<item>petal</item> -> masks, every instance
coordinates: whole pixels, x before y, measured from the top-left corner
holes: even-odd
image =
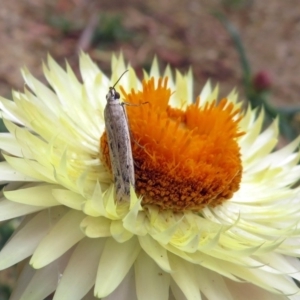
[[[97,182],[95,185],[93,193],[91,199],[89,199],[84,203],[83,210],[87,215],[95,217],[101,216],[105,216],[106,214],[106,210],[104,206],[103,199],[103,193],[100,185],[98,181]]]
[[[3,182],[20,181],[31,181],[29,182],[39,181],[31,177],[17,171],[6,162],[4,161],[5,162],[0,162],[0,181]]]
[[[139,239],[140,245],[145,252],[158,264],[160,268],[166,272],[170,273],[171,271],[171,267],[169,263],[167,250],[151,237],[148,234],[147,236],[139,237]]]
[[[17,156],[23,156],[22,149],[18,143],[13,135],[9,133],[0,133],[0,145],[1,149],[12,155]]]
[[[22,296],[25,290],[29,284],[36,272],[36,270],[34,269],[29,265],[27,260],[25,261],[24,262],[24,267],[21,273],[18,278],[18,280],[16,286],[13,290],[11,295],[9,299],[12,300],[18,300],[23,299],[25,300]]]
[[[202,102],[199,102],[203,105],[207,102],[211,101],[210,98],[211,92],[212,94],[212,89],[211,82],[208,80],[202,89],[202,90],[199,96],[200,96],[200,101]],[[214,101],[216,98],[215,96]]]
[[[239,298],[233,298],[224,280],[224,277],[215,272],[209,270],[198,266],[197,269],[197,278],[200,290],[205,295],[207,299],[220,300],[228,300],[241,299]],[[259,298],[252,298],[255,299],[261,299]]]
[[[55,199],[61,204],[73,209],[77,210],[81,210],[82,208],[82,206],[85,200],[81,195],[72,191],[63,189],[52,189],[52,194]]]
[[[53,300],[67,300],[71,299],[74,300],[78,299],[79,300],[91,289],[95,282],[97,271],[98,262],[105,243],[105,239],[92,239],[86,238],[79,242],[72,255],[60,281],[56,292],[54,296]]]
[[[152,77],[156,78],[160,76],[159,66],[158,61],[156,56],[155,56],[151,65],[151,67],[149,75],[150,79]]]
[[[112,221],[111,224],[110,231],[113,238],[117,241],[121,243],[122,243],[130,239],[133,235],[131,232],[126,230],[123,225],[123,221],[121,220],[114,220],[116,221]]]
[[[144,212],[140,213],[141,209],[142,211],[141,201],[140,199],[134,203],[133,199],[137,199],[136,195],[133,189],[131,191],[131,196],[130,209],[128,213],[123,219],[123,226],[128,230],[133,233],[137,235],[145,235],[149,232],[147,232],[147,228],[145,225],[147,222],[147,216]]]
[[[169,254],[169,258],[171,266],[173,271],[171,274],[172,278],[176,283],[182,291],[187,298],[188,299],[202,300],[201,299],[201,297],[197,280],[197,277],[195,271],[195,266],[192,264],[172,254]]]
[[[0,97],[0,107],[2,111],[3,117],[3,119],[6,119],[11,121],[15,123],[23,125],[24,116],[23,112],[19,109],[18,108],[15,102],[8,100],[4,98]],[[16,95],[15,93],[12,95]]]
[[[186,108],[187,104],[192,103],[192,99],[193,95],[192,94],[193,90],[192,86],[193,82],[192,80],[188,80],[188,76],[184,75],[177,70],[176,69],[175,93],[173,98],[171,95],[171,101],[168,103],[172,106],[182,109],[182,108]],[[189,73],[191,76],[191,69]]]
[[[87,216],[89,217],[84,218],[81,223],[80,226],[85,235],[91,238],[104,237],[112,236],[111,235],[110,229],[112,220],[104,217],[93,217]]]
[[[49,295],[55,290],[60,279],[62,273],[65,267],[66,259],[69,255],[68,251],[66,254],[56,261],[39,270],[35,271],[33,276],[22,295],[21,300],[38,300],[45,299]],[[20,299],[19,297],[15,299]]]
[[[71,210],[62,217],[48,234],[41,242],[35,251],[31,259],[30,264],[35,268],[41,268],[59,257],[85,236],[81,231],[79,225],[84,217],[83,213],[76,211]]]
[[[248,283],[243,283],[235,282],[225,278],[224,280],[226,284],[232,295],[233,299],[254,300],[252,299],[274,300],[280,300],[293,299],[293,297],[288,297],[284,295],[277,295],[275,294],[262,289],[252,284]],[[295,296],[295,300],[299,297]],[[276,282],[273,283],[276,284]]]
[[[133,269],[131,269],[120,284],[111,294],[106,297],[102,298],[102,300],[137,300],[136,292]]]
[[[161,270],[155,262],[143,251],[141,251],[135,263],[136,284],[137,294],[139,300],[150,300],[154,299],[167,300],[169,299],[169,295],[170,275]]]
[[[137,238],[133,238],[128,241],[124,243],[120,243],[116,242],[113,238],[108,238],[105,245],[99,264],[95,286],[95,295],[100,298],[107,296],[113,291],[114,291],[124,278],[133,264],[136,258],[140,251],[140,249]]]
[[[92,289],[81,299],[84,300],[99,300],[99,298],[96,298],[94,295],[94,289]]]
[[[3,155],[5,159],[11,167],[18,171],[26,176],[34,178],[36,178],[31,181],[40,181],[49,182],[54,181],[53,177],[48,176],[50,172],[46,168],[42,166],[38,163],[34,161],[24,160],[26,159],[14,157],[7,155]]]
[[[95,78],[98,74],[102,74],[102,72],[100,72],[99,68],[91,59],[89,55],[88,55],[83,52],[81,52],[80,55],[80,71],[84,82],[87,83],[93,82]],[[107,84],[108,86],[108,81]]]
[[[244,267],[240,267],[233,264],[228,264],[227,262],[223,262],[222,264],[224,268],[230,270],[230,272],[239,278],[243,279],[247,282],[251,282],[253,284],[260,287],[273,293],[278,293],[278,291],[283,294],[288,295],[292,295],[297,293],[299,289],[294,282],[290,278],[275,274],[269,273],[264,272],[259,269],[249,269]]]
[[[24,216],[31,213],[41,210],[43,210],[46,208],[39,206],[32,206],[18,203],[10,201],[6,199],[2,198],[0,202],[0,221],[8,220],[17,217]]]
[[[29,216],[22,222],[17,230],[13,236],[3,248],[0,253],[0,269],[4,269],[10,266],[15,264],[31,255],[37,247],[40,242],[51,228],[51,224],[55,224],[58,219],[65,213],[66,209],[63,207],[59,207],[51,210],[51,212],[45,210],[41,212],[34,216]]]
[[[52,189],[58,186],[53,185],[41,184],[37,184],[32,187],[25,185],[23,188],[11,191],[9,191],[9,186],[3,189],[5,197],[10,200],[24,204],[35,206],[42,206],[47,207],[56,206],[60,204],[52,195]]]
[[[48,112],[49,111],[50,111],[56,115],[59,113],[58,105],[59,103],[56,94],[49,88],[38,80],[31,74],[27,68],[23,68],[25,69],[22,69],[22,75],[26,83],[39,99],[39,102],[46,106]]]
[[[174,280],[171,280],[171,286],[170,284],[171,290],[171,299],[174,300],[172,299],[179,300],[188,300],[182,291],[175,282]]]
[[[118,81],[121,75],[126,69],[126,68],[123,55],[121,52],[118,57],[114,55],[113,55],[111,63],[111,68],[112,72],[111,81],[109,81],[113,84]]]

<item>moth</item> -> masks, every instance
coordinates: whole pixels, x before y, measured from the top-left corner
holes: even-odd
[[[116,84],[117,84],[126,71],[125,71],[114,85],[109,88],[109,92],[106,96],[107,103],[104,112],[104,118],[108,142],[110,158],[115,185],[116,199],[117,203],[124,202],[128,202],[130,199],[130,184],[134,187],[135,183],[134,172],[134,166],[128,120],[124,106],[124,103],[120,103],[120,94],[115,89]]]

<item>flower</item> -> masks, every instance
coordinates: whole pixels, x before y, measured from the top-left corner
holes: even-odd
[[[1,97],[1,108],[4,122],[9,132],[0,134],[0,144],[5,161],[0,163],[0,173],[5,186],[0,204],[0,221],[25,216],[16,231],[0,254],[0,270],[27,260],[11,299],[42,299],[54,292],[54,299],[79,299],[94,295],[98,298],[123,299],[202,299],[300,299],[299,290],[295,282],[299,279],[300,231],[298,223],[300,213],[299,188],[293,187],[300,175],[298,146],[300,137],[281,150],[275,150],[278,136],[278,119],[263,131],[264,111],[248,107],[244,111],[234,91],[218,102],[218,86],[214,90],[208,82],[194,103],[191,71],[184,75],[177,71],[175,82],[168,67],[161,78],[155,59],[150,74],[145,73],[141,83],[130,66],[125,66],[122,56],[112,58],[112,75],[109,80],[87,56],[82,53],[80,59],[81,83],[67,64],[66,72],[50,57],[43,69],[50,88],[38,81],[25,68],[22,73],[26,83],[24,92],[13,92],[13,102]],[[135,164],[135,189],[131,186],[130,203],[115,202],[113,180],[103,113],[109,88],[125,69],[129,70],[116,88],[121,92],[121,98],[129,103],[126,108],[132,139],[132,151]]]

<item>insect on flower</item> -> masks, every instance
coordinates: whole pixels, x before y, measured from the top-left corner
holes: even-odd
[[[128,125],[128,121],[124,107],[124,103],[120,103],[120,94],[115,89],[116,85],[127,71],[127,69],[112,87],[109,88],[109,92],[106,96],[107,103],[104,112],[104,117],[106,130],[108,141],[111,166],[115,184],[116,199],[118,203],[120,202],[129,201],[130,197],[130,185],[134,186],[135,182],[134,175],[134,167],[129,129]]]

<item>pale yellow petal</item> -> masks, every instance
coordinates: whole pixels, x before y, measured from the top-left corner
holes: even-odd
[[[59,189],[53,188],[51,192],[52,192],[53,197],[61,204],[73,209],[77,210],[81,210],[84,202],[86,202],[85,201],[84,197],[77,193],[64,189]]]
[[[50,174],[49,170],[38,163],[33,161],[26,160],[22,158],[18,158],[6,155],[2,155],[6,158],[5,159],[9,164],[12,167],[21,173],[22,173],[29,177],[36,178],[34,179],[38,181],[51,182],[55,182],[54,176]]]
[[[105,239],[92,239],[86,238],[79,242],[75,249],[70,258],[67,266],[60,281],[57,289],[54,296],[53,300],[70,300],[68,299],[77,300],[81,300],[84,295],[88,293],[88,291],[94,286],[97,270],[97,264],[100,258],[101,253],[104,246]]]
[[[160,76],[160,74],[158,62],[157,57],[155,56],[152,62],[149,74],[150,77],[152,77],[156,78]]]
[[[19,172],[11,166],[7,163],[9,162],[0,162],[0,181],[5,183],[8,182],[19,181],[23,182],[28,181],[26,182],[31,182],[40,181],[30,176],[27,176],[23,173]]]
[[[66,213],[44,238],[40,243],[33,254],[30,263],[34,268],[41,268],[50,263],[59,257],[84,237],[84,235],[81,231],[79,225],[84,217],[83,213],[76,211],[71,210],[67,213]]]
[[[113,238],[120,243],[127,241],[133,237],[133,233],[125,229],[123,225],[123,221],[121,220],[115,220],[111,222],[110,231]]]
[[[134,278],[134,272],[132,267],[130,270],[117,288],[109,295],[103,298],[100,299],[105,300],[129,300],[127,299],[134,300],[139,300],[136,295],[136,290]]]
[[[254,300],[252,299],[274,300],[288,300],[286,299],[294,300],[298,300],[299,296],[295,295],[295,299],[292,294],[288,296],[282,295],[277,295],[273,293],[271,293],[252,284],[246,283],[242,283],[232,281],[225,278],[225,282],[232,295],[233,299]]]
[[[51,227],[49,227],[49,223],[52,219],[55,223],[55,218],[59,218],[60,215],[64,213],[65,209],[61,208],[52,210],[51,218],[46,210],[43,211],[34,216],[29,216],[22,222],[12,238],[3,248],[0,253],[0,269],[4,269],[9,267],[17,263],[30,256],[35,250],[41,241],[48,232]]]
[[[21,272],[18,278],[15,288],[13,289],[9,299],[12,300],[18,300],[22,299],[22,296],[25,290],[29,284],[32,278],[36,272],[36,270],[31,267],[28,263],[28,261],[25,261],[24,263],[24,267]]]
[[[140,244],[143,250],[158,264],[161,269],[165,271],[170,273],[171,271],[171,267],[169,263],[168,256],[166,249],[148,235],[144,236],[140,236],[139,239]]]
[[[36,206],[42,206],[47,207],[56,206],[60,204],[53,196],[52,193],[53,188],[58,188],[54,185],[41,184],[37,184],[34,186],[28,186],[24,185],[23,188],[16,190],[9,190],[9,186],[2,191],[4,191],[4,195],[7,199],[23,204],[31,205]]]
[[[199,288],[200,289],[202,294],[208,299],[219,300],[231,300],[240,299],[238,298],[233,298],[227,286],[223,276],[222,276],[216,272],[211,271],[200,266],[199,265],[196,269],[196,274],[198,282]]]
[[[19,110],[15,102],[8,100],[2,97],[0,97],[0,107],[2,111],[3,120],[4,119],[6,119],[16,123],[19,124],[23,125],[26,119],[24,116],[23,112]],[[14,96],[17,94],[13,93],[13,97]]]
[[[87,217],[83,219],[80,225],[81,228],[85,235],[91,238],[106,237],[111,236],[111,232],[110,230],[112,221],[110,219],[103,217],[95,217],[87,216]]]
[[[137,296],[139,300],[150,300],[154,299],[167,300],[169,299],[169,295],[170,275],[159,268],[157,264],[142,250],[135,263],[135,271]]]
[[[6,199],[2,198],[0,201],[0,221],[3,221],[26,215],[35,212],[42,210],[46,209],[45,208],[44,206],[32,206],[24,204],[22,204],[10,201]]]
[[[172,271],[171,276],[172,278],[183,292],[187,299],[190,299],[201,300],[201,297],[199,287],[197,281],[197,279],[194,265],[172,254],[169,255],[169,260],[171,265]]]
[[[62,272],[64,267],[64,257],[56,261],[35,272],[27,287],[22,295],[22,300],[39,300],[44,299],[48,296],[55,291],[58,282],[61,275],[60,272]]]
[[[126,242],[120,244],[111,238],[107,238],[105,246],[99,264],[95,286],[95,295],[100,298],[104,297],[108,295],[115,290],[124,278],[127,273],[132,266],[134,262],[140,251],[140,247],[136,238],[133,238]]]

